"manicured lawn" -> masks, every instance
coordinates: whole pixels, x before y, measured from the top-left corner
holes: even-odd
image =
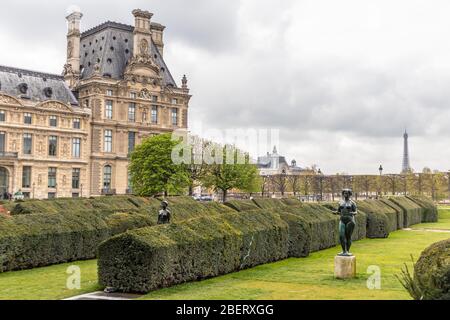
[[[445,206],[447,207],[441,207],[439,210],[439,222],[433,223],[424,223],[412,226],[413,229],[450,229],[450,206]]]
[[[94,291],[98,289],[97,280],[97,264],[96,260],[90,260],[86,261],[80,261],[27,270],[0,273],[0,299],[4,300],[19,299],[23,300],[28,299],[35,299],[52,300],[61,299],[80,294]],[[81,290],[71,290],[67,289],[66,284],[67,280],[70,275],[66,273],[68,267],[74,265],[80,267],[81,273]]]
[[[198,282],[188,283],[155,291],[143,297],[145,299],[411,299],[396,278],[405,262],[411,267],[411,253],[416,260],[423,249],[432,243],[449,238],[450,234],[427,231],[397,231],[390,234],[389,239],[365,239],[354,243],[352,250],[357,258],[357,278],[350,280],[338,280],[333,277],[333,260],[336,253],[340,251],[339,247],[329,249],[314,253],[306,258],[293,258]],[[60,299],[84,293],[98,290],[96,260],[89,260],[21,271],[0,273],[0,299]],[[81,290],[70,290],[66,288],[67,275],[66,270],[71,264],[81,267]],[[381,273],[381,290],[369,290],[366,285],[368,276],[367,269],[370,265],[379,266]],[[450,208],[440,210],[440,222],[422,224],[414,228],[450,229]]]

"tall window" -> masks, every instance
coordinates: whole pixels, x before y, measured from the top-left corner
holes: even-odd
[[[48,187],[51,188],[56,188],[56,178],[57,168],[51,167],[49,167],[48,172]]]
[[[28,155],[32,154],[32,134],[26,133],[23,136],[23,154]]]
[[[0,132],[0,152],[5,152],[6,138],[6,133],[4,132]]]
[[[112,152],[112,130],[105,130],[104,133],[104,152]]]
[[[113,95],[113,91],[111,90],[106,90],[106,95],[108,96],[112,96]]]
[[[75,118],[74,120],[73,118],[73,128],[76,129],[80,129],[80,120],[79,118]]]
[[[152,100],[153,102],[157,102],[158,100],[158,96],[152,96]]]
[[[80,169],[78,168],[73,168],[72,173],[72,188],[75,189],[79,189],[80,183]]]
[[[80,156],[81,139],[79,138],[73,138],[72,143],[72,156],[75,158],[79,158]]]
[[[23,166],[22,175],[22,187],[25,188],[30,188],[31,184],[31,166]]]
[[[0,110],[0,122],[5,122],[6,120],[6,114],[4,110]]]
[[[130,94],[130,98],[132,99],[136,99],[136,93],[135,92],[131,92]]]
[[[130,103],[128,109],[128,121],[133,122],[135,122],[136,104],[135,103]]]
[[[178,99],[174,98],[172,100],[172,104],[178,104]]]
[[[151,115],[151,121],[153,124],[157,124],[158,122],[158,107],[156,106],[152,106]]]
[[[32,117],[31,113],[24,113],[24,124],[32,124]]]
[[[107,100],[105,106],[105,118],[111,120],[113,117],[113,101],[109,100]]]
[[[175,126],[178,125],[178,109],[176,108],[172,108],[171,113],[172,126],[173,125]]]
[[[133,151],[135,147],[135,139],[136,133],[130,131],[128,134],[128,153],[134,152]]]
[[[128,169],[127,176],[127,185],[128,193],[131,193],[132,191],[132,178],[131,173]]]
[[[57,136],[49,136],[49,156],[56,156],[57,154]]]
[[[49,118],[49,125],[53,127],[57,127],[57,117],[53,115],[52,114]]]
[[[103,188],[109,190],[111,187],[111,183],[112,169],[110,165],[106,165],[104,168],[103,173]]]

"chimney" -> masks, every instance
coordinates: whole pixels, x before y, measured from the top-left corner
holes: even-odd
[[[154,43],[161,55],[163,57],[164,45],[163,37],[165,26],[161,25],[162,24],[152,22],[151,25],[152,38]]]
[[[135,56],[149,55],[150,53],[152,33],[151,30],[151,18],[153,15],[152,13],[138,9],[131,11],[135,18],[135,26],[133,34],[134,34],[134,44],[133,51]]]
[[[73,87],[80,74],[80,35],[81,37],[80,28],[80,22],[82,17],[82,13],[78,12],[74,12],[66,17],[68,23],[67,44],[67,55],[66,64],[64,67],[64,74],[66,81],[71,88]]]

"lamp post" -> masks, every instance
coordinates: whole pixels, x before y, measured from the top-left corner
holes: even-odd
[[[83,195],[83,184],[80,184],[80,196],[82,199]]]
[[[319,177],[320,193],[320,201],[323,201],[323,174],[320,168],[318,171]]]
[[[382,176],[383,168],[381,164],[380,163],[379,169],[378,167],[380,177],[379,180],[379,197],[383,196],[382,195]]]

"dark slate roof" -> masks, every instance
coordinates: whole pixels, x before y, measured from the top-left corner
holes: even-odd
[[[65,103],[69,103],[73,105],[78,105],[77,100],[65,82],[63,76],[52,74],[33,71],[4,66],[0,66],[0,92],[16,97],[30,99],[34,101],[56,100]],[[27,85],[27,94],[22,94],[19,89],[20,85],[24,83]],[[46,96],[45,91],[51,88],[51,97]]]
[[[134,27],[129,25],[109,21],[86,31],[81,34],[81,41],[80,48],[82,71],[82,78],[87,78],[93,74],[95,64],[100,62],[100,71],[101,75],[108,75],[114,79],[123,79],[123,75],[129,58],[133,56],[133,33]],[[157,65],[164,70],[162,73],[164,85],[172,85],[176,88],[176,84],[160,53],[152,40],[151,49],[154,59]]]

